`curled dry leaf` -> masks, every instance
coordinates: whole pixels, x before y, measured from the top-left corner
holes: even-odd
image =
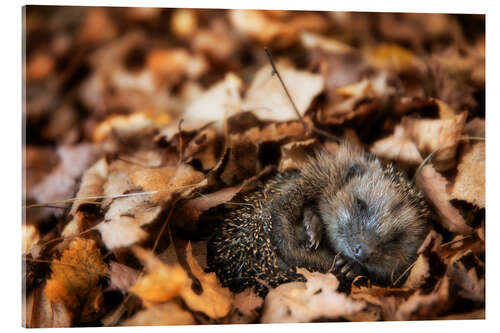
[[[183,115],[184,122],[183,127],[188,130],[192,127],[199,127],[199,123],[207,123],[215,120],[215,127],[220,129],[225,118],[241,110],[241,103],[240,90],[242,86],[242,80],[233,73],[228,73],[223,80],[216,83],[203,93],[187,105]]]
[[[50,301],[42,289],[45,286],[40,286],[27,296],[23,310],[23,326],[26,328],[52,328],[71,327],[73,315],[67,307],[62,303]]]
[[[291,17],[288,21],[286,15],[281,16],[272,15],[270,12],[261,10],[240,10],[234,9],[229,12],[229,18],[234,27],[251,38],[264,45],[272,45],[277,48],[285,47],[293,43],[298,39],[299,31],[313,31],[317,32],[326,28],[327,24],[326,20],[320,15],[312,13],[305,13]]]
[[[150,168],[141,168],[130,173],[130,178],[132,182],[147,192],[150,191],[156,191],[158,192],[151,196],[154,203],[168,202],[174,193],[180,193],[198,183],[204,178],[203,174],[200,172],[195,170],[189,165],[182,164],[178,166],[170,166],[152,169]]]
[[[365,57],[370,64],[377,68],[391,70],[397,72],[408,72],[416,70],[420,71],[425,69],[424,63],[409,50],[396,44],[381,44],[365,50]]]
[[[258,296],[249,288],[242,291],[244,292],[239,293],[234,296],[233,305],[238,311],[241,315],[241,317],[237,319],[239,323],[251,323],[257,318],[258,314],[258,309],[263,306],[264,300]],[[234,323],[234,321],[231,322]]]
[[[76,195],[76,198],[91,198],[89,199],[83,199],[74,201],[69,214],[72,216],[72,220],[65,226],[61,234],[65,237],[76,235],[83,231],[84,227],[83,227],[85,216],[78,211],[81,205],[90,202],[95,202],[96,198],[92,199],[92,197],[102,196],[104,193],[103,186],[108,174],[108,165],[104,157],[98,161],[85,172],[82,177],[80,187]]]
[[[176,302],[168,302],[163,304],[159,304],[138,312],[132,317],[126,320],[123,324],[125,326],[150,326],[173,325],[193,325],[196,323],[191,313],[185,310]]]
[[[179,210],[183,216],[185,221],[189,221],[194,224],[198,219],[201,214],[211,208],[219,205],[231,200],[240,190],[242,188],[243,184],[235,186],[227,187],[222,189],[218,191],[206,194],[201,194],[198,197],[188,200],[180,206]]]
[[[421,169],[420,174],[417,174],[415,181],[417,186],[422,190],[429,201],[435,208],[439,217],[439,221],[444,227],[450,231],[465,234],[469,234],[473,231],[471,227],[466,224],[464,219],[456,208],[450,203],[451,197],[446,188],[447,184],[447,180],[442,175],[436,171],[432,165],[428,164]]]
[[[136,282],[129,290],[138,296],[143,300],[145,306],[151,306],[157,303],[161,303],[169,300],[179,295],[181,289],[187,281],[187,275],[180,265],[169,265],[165,264],[160,260],[151,252],[135,245],[132,249],[135,255],[144,265],[147,273],[139,278]]]
[[[140,272],[128,266],[119,263],[114,261],[110,262],[110,270],[109,274],[110,278],[110,284],[109,289],[113,290],[117,289],[125,293],[127,292],[132,285],[134,285],[138,278],[139,278]]]
[[[315,138],[303,141],[295,141],[281,146],[281,151],[282,157],[278,169],[281,173],[282,172],[292,169],[297,169],[312,153],[317,146],[318,142]]]
[[[442,239],[441,235],[432,230],[427,236],[417,252],[418,256],[403,286],[405,288],[416,289],[423,286],[428,283],[430,278],[436,278],[438,274],[432,269],[440,264],[443,265],[439,257],[438,253],[441,245]]]
[[[470,145],[463,154],[457,168],[458,172],[453,184],[451,191],[451,196],[456,199],[464,200],[481,208],[485,208],[485,144],[481,142]]]
[[[137,136],[141,136],[148,132],[152,133],[154,129],[154,125],[152,119],[142,112],[139,112],[128,115],[112,115],[102,122],[98,124],[93,133],[93,140],[96,142],[102,142],[112,135],[114,135],[122,140],[127,141]]]
[[[201,293],[197,293],[192,289],[190,285],[185,286],[181,291],[181,295],[187,306],[194,311],[200,311],[212,318],[220,318],[226,316],[232,308],[232,294],[228,288],[223,288],[219,283],[215,273],[205,273],[193,256],[191,244],[190,242],[186,249],[187,258],[187,262],[192,273],[199,281],[202,289]]]
[[[306,270],[300,268],[298,271],[306,277],[307,282],[292,282],[283,284],[270,291],[266,298],[261,323],[268,323],[291,322],[309,322],[315,319],[323,318],[334,319],[339,319],[345,316],[349,316],[361,311],[365,306],[364,302],[352,300],[345,295],[336,291],[338,287],[339,283],[336,277],[330,274],[310,273]]]
[[[257,71],[251,85],[247,90],[243,104],[244,110],[250,110],[261,119],[280,121],[294,120],[298,117],[278,78],[273,72],[271,65],[266,65]],[[300,70],[296,70],[288,61],[277,61],[276,66],[300,114],[303,115],[309,106],[314,97],[324,90],[324,86],[322,75]]]
[[[407,118],[403,119],[402,124],[414,140],[422,156],[426,156],[435,151],[432,161],[437,171],[444,171],[449,170],[455,166],[456,162],[456,152],[457,144],[460,138],[467,116],[467,112],[463,112],[450,119],[419,119]]]
[[[354,52],[354,48],[350,46],[335,39],[331,38],[324,37],[318,34],[304,31],[300,35],[300,39],[303,46],[307,48],[312,49],[318,48],[329,53],[342,54]]]
[[[64,304],[70,311],[79,316],[79,319],[83,321],[90,321],[94,315],[94,303],[97,297],[102,293],[98,283],[100,278],[104,276],[108,273],[108,269],[102,258],[99,250],[96,246],[94,240],[80,238],[76,238],[69,243],[69,247],[63,253],[60,260],[55,259],[51,265],[52,274],[45,287],[44,291],[48,299],[53,302],[58,302]]]
[[[29,224],[24,224],[23,223],[21,232],[22,236],[22,253],[23,255],[28,254],[30,253],[32,248],[40,239],[40,234],[36,226]]]
[[[420,164],[423,160],[417,147],[408,135],[405,129],[402,125],[397,125],[392,135],[386,138],[376,141],[370,149],[371,153],[383,158],[395,161],[398,161],[414,165]]]
[[[388,320],[407,320],[430,319],[435,318],[445,311],[448,305],[448,300],[450,296],[450,283],[449,278],[445,276],[443,279],[439,280],[435,287],[431,293],[425,294],[420,291],[410,296],[407,301],[406,301],[400,305],[395,313],[393,318]]]
[[[371,78],[364,78],[360,81],[336,88],[335,101],[331,106],[319,113],[320,121],[330,124],[341,124],[346,121],[356,117],[368,114],[376,109],[386,99],[390,96],[396,93],[395,88],[389,85],[387,72],[381,72]]]
[[[88,167],[93,163],[97,156],[98,151],[95,146],[88,144],[81,144],[75,146],[67,147],[63,146],[58,148],[57,152],[60,158],[60,163],[46,178],[35,186],[30,193],[29,196],[33,198],[38,202],[42,203],[49,202],[54,202],[68,199],[73,197],[77,180]]]
[[[191,79],[196,79],[208,70],[208,64],[204,57],[197,55],[192,55],[183,48],[178,49],[159,49],[153,50],[148,54],[146,67],[149,71],[153,73],[157,86],[161,86],[165,83],[170,85],[178,82],[180,78],[184,75]]]
[[[146,195],[138,195],[136,196],[125,197],[115,199],[109,207],[104,217],[104,221],[100,222],[95,228],[101,233],[102,240],[108,249],[111,249],[130,246],[145,239],[149,235],[140,227],[154,221],[160,214],[162,207],[156,204]]]

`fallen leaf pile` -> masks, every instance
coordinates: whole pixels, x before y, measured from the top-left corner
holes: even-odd
[[[26,13],[25,96],[25,169],[23,243],[23,326],[32,327],[205,324],[446,319],[472,319],[485,317],[485,17],[478,15],[412,14],[286,11],[28,6]],[[215,274],[206,272],[206,241],[215,226],[219,209],[240,204],[232,201],[239,192],[251,190],[258,180],[273,172],[299,168],[302,161],[320,145],[334,152],[338,147],[337,138],[344,138],[406,171],[425,195],[433,211],[432,229],[418,251],[418,258],[392,286],[380,286],[360,275],[346,288],[334,275],[300,270],[307,281],[287,283],[271,289],[264,299],[248,290],[236,295],[221,286]],[[272,52],[277,73],[266,56],[265,46]]]

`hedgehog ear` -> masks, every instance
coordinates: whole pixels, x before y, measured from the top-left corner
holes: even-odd
[[[344,177],[344,181],[345,183],[349,182],[352,178],[360,176],[364,173],[364,170],[360,164],[354,163],[356,164],[352,164],[345,172]]]

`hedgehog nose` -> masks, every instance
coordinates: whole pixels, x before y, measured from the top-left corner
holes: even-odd
[[[360,243],[353,247],[353,253],[356,259],[362,262],[366,261],[369,257],[369,252],[366,247],[361,243]]]

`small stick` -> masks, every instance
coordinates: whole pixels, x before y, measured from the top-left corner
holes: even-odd
[[[312,131],[314,133],[322,135],[337,142],[341,142],[340,138],[337,137],[327,132],[317,128],[313,125],[310,129],[306,122],[305,122],[296,105],[293,100],[291,95],[288,90],[275,64],[271,52],[266,46],[264,49],[267,55],[273,70],[273,76],[275,73],[289,100],[293,107],[298,119],[306,132]]]
[[[179,166],[182,162],[183,158],[183,147],[182,132],[182,128],[183,118],[181,118],[178,125],[179,141],[179,160],[178,162]]]
[[[292,105],[295,112],[305,131],[309,131],[309,129],[307,125],[303,119],[300,113],[289,92],[274,62],[272,55],[270,51],[266,46],[264,49],[267,55],[273,70],[273,75],[276,74],[288,98]]]

